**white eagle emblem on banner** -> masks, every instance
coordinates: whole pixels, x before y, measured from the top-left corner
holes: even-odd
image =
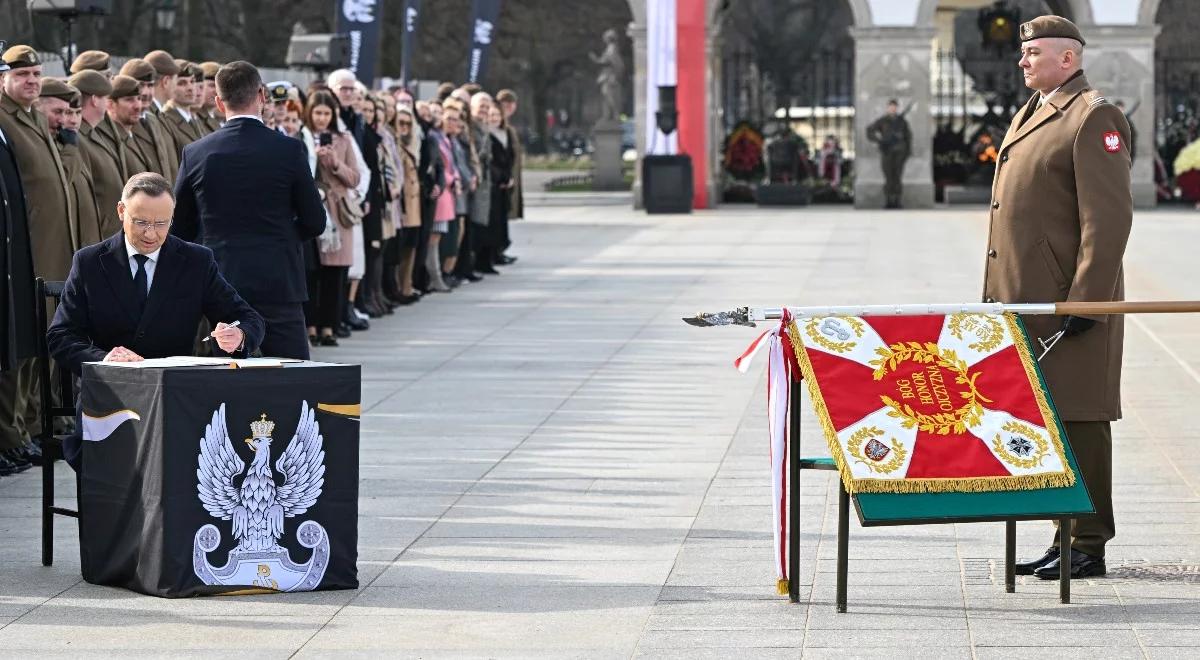
[[[230,552],[225,567],[213,567],[206,556],[218,547],[222,536],[214,524],[205,524],[195,534],[193,553],[194,572],[205,584],[254,586],[284,591],[305,591],[314,589],[322,579],[329,560],[329,541],[327,532],[319,523],[309,520],[302,522],[296,532],[301,546],[314,549],[307,564],[296,564],[278,541],[284,532],[284,519],[305,514],[322,494],[325,455],[314,409],[302,402],[301,415],[295,435],[274,466],[285,480],[277,485],[270,463],[270,448],[275,424],[263,416],[251,424],[251,437],[244,440],[255,453],[248,469],[235,451],[227,430],[224,403],[214,413],[201,440],[197,473],[199,498],[205,509],[216,519],[231,521],[231,533],[238,543]],[[233,482],[241,475],[240,487]]]

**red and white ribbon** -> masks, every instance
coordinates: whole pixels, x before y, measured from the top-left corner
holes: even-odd
[[[786,557],[787,535],[787,485],[788,417],[793,371],[793,362],[786,353],[790,346],[785,330],[791,322],[791,316],[785,309],[779,326],[763,333],[733,363],[741,373],[746,373],[752,360],[764,345],[769,346],[767,384],[767,411],[770,442],[770,456],[772,491],[773,536],[777,577],[777,589],[780,594],[787,594],[789,588]]]

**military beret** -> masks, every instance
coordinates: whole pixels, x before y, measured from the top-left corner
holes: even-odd
[[[199,66],[206,80],[215,80],[217,73],[221,66],[216,62],[209,61],[200,64]]]
[[[60,79],[47,77],[43,79],[41,88],[40,97],[56,98],[65,101],[75,107],[78,107],[80,100],[80,91]]]
[[[1020,37],[1022,42],[1043,38],[1068,38],[1079,41],[1082,46],[1086,44],[1077,26],[1068,19],[1053,15],[1043,15],[1021,24],[1020,29]]]
[[[91,70],[101,72],[107,72],[110,67],[110,55],[105,52],[97,50],[89,50],[80,53],[72,64],[70,68],[71,73],[78,73],[85,70]]]
[[[165,76],[176,75],[180,72],[180,68],[170,53],[162,50],[156,50],[147,54],[143,59],[152,65],[159,77]]]
[[[68,79],[68,83],[86,95],[107,97],[112,93],[113,89],[112,84],[105,75],[96,70],[85,69],[74,74]]]
[[[205,78],[202,70],[198,64],[189,62],[183,71],[183,74],[192,78],[194,82],[203,82]]]
[[[129,97],[139,96],[140,92],[140,82],[135,78],[125,75],[118,75],[112,79],[112,90],[108,97],[114,100]]]
[[[5,51],[2,56],[4,62],[12,69],[16,69],[37,66],[41,64],[40,58],[34,49],[25,45],[15,45]]]
[[[153,83],[158,77],[154,66],[145,60],[137,58],[127,60],[120,70],[120,74],[130,77],[141,83]]]

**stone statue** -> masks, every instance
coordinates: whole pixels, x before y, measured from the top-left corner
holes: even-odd
[[[589,52],[590,59],[600,66],[600,73],[597,80],[603,99],[604,105],[602,119],[615,120],[619,118],[622,98],[622,81],[625,75],[625,65],[618,48],[618,33],[613,29],[609,29],[604,32],[603,38],[606,45],[602,54],[598,55]]]

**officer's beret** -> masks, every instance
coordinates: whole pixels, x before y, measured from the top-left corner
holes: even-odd
[[[1053,15],[1043,15],[1020,25],[1020,36],[1022,42],[1043,38],[1068,38],[1079,41],[1082,46],[1086,44],[1077,26],[1068,19]]]
[[[77,89],[83,94],[95,96],[107,97],[112,93],[113,89],[112,85],[106,76],[98,71],[89,69],[85,69],[74,74],[68,79],[68,83]]]
[[[113,100],[140,95],[140,84],[138,80],[132,77],[125,75],[118,75],[112,79],[112,90],[108,97]]]
[[[130,77],[141,83],[153,83],[157,78],[155,67],[145,60],[137,58],[127,60],[120,70],[120,74]]]
[[[56,98],[65,101],[75,107],[78,107],[80,99],[80,92],[75,88],[60,79],[47,77],[42,80],[42,85],[40,97]]]
[[[170,53],[162,50],[156,50],[147,54],[143,59],[151,64],[160,77],[164,76],[177,75],[180,69],[175,60]]]
[[[182,72],[183,75],[186,75],[192,78],[194,82],[203,82],[205,78],[203,71],[198,64],[189,62]]]
[[[204,76],[205,80],[215,80],[217,73],[220,68],[220,63],[208,61],[200,64],[199,66]]]
[[[110,65],[110,55],[105,52],[97,50],[89,50],[81,53],[75,59],[70,68],[71,73],[78,73],[85,70],[91,70],[99,72],[108,72]]]
[[[37,66],[41,64],[40,58],[34,49],[25,45],[15,45],[5,51],[2,56],[4,62],[12,69],[16,69]]]

